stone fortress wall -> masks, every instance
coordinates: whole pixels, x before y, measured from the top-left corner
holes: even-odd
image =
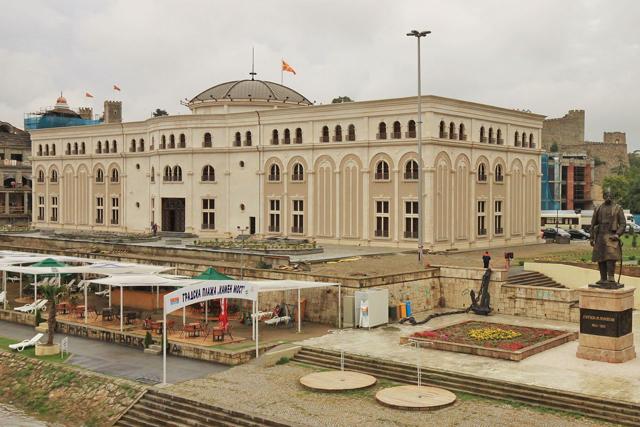
[[[585,110],[571,110],[561,118],[544,119],[542,134],[542,147],[549,152],[553,143],[557,144],[559,152],[584,152],[595,161],[594,178],[592,192],[592,200],[597,201],[602,200],[602,184],[605,177],[611,174],[619,167],[629,165],[627,151],[626,134],[622,132],[603,132],[603,141],[585,141]]]

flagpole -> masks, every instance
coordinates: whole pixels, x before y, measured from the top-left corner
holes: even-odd
[[[283,85],[283,81],[284,69],[283,65],[284,61],[284,59],[281,59],[281,85]]]

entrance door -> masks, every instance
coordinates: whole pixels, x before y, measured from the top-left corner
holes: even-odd
[[[256,233],[256,218],[252,216],[252,217],[249,218],[250,222],[250,227],[249,225],[250,230],[250,234],[252,235]]]
[[[162,198],[162,231],[175,232],[185,232],[185,198]]]

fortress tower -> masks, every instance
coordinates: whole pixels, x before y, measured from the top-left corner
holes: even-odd
[[[104,103],[104,112],[103,121],[105,124],[114,123],[122,123],[122,101],[112,101],[106,100]]]

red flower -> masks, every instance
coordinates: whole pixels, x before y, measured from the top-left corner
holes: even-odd
[[[515,351],[519,350],[525,347],[526,346],[521,343],[517,342],[514,342],[510,343],[503,343],[499,344],[499,348],[504,350]]]

